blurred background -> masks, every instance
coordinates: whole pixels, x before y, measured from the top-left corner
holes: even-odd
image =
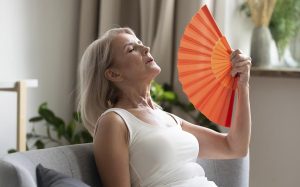
[[[107,30],[114,27],[127,26],[131,27],[145,44],[151,47],[151,53],[163,70],[156,80],[157,84],[153,88],[153,96],[166,103],[176,100],[182,104],[189,104],[178,81],[176,66],[176,57],[178,45],[185,26],[191,18],[203,4],[207,4],[222,32],[227,38],[233,49],[240,49],[253,58],[253,67],[251,72],[250,93],[252,116],[252,137],[250,149],[250,187],[270,186],[274,187],[291,186],[297,186],[300,181],[300,150],[299,145],[300,117],[300,34],[299,30],[300,7],[299,0],[258,0],[254,1],[234,0],[221,1],[213,0],[93,0],[86,1],[81,0],[0,0],[0,82],[11,82],[27,79],[37,79],[39,83],[37,88],[28,89],[27,97],[26,126],[28,142],[28,149],[32,149],[66,144],[88,142],[92,140],[83,132],[76,112],[77,74],[77,69],[82,53],[89,44]],[[16,92],[0,92],[0,157],[7,154],[8,150],[16,148],[16,117],[17,113]],[[178,107],[173,111],[184,116],[183,112]],[[186,118],[194,119],[186,114]],[[225,128],[219,130],[226,132]]]

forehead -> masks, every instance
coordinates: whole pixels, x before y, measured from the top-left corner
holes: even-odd
[[[123,48],[125,44],[132,42],[135,43],[139,41],[139,39],[134,35],[126,33],[121,33],[116,36],[115,37],[112,42],[112,46],[115,48],[119,48],[121,49]]]

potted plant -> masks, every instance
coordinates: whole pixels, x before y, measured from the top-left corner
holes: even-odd
[[[264,25],[265,29],[269,30],[274,40],[276,45],[277,53],[275,56],[280,63],[282,66],[284,58],[286,52],[290,52],[286,49],[288,49],[289,44],[299,31],[300,27],[300,0],[273,0],[269,1],[255,0],[249,0],[241,5],[240,10],[245,12],[247,16],[251,17],[254,22],[256,26],[253,32],[254,36],[255,30],[259,25]],[[258,44],[251,44],[251,56],[253,51],[254,53],[257,45],[257,50],[261,50],[261,48]],[[255,58],[256,58],[255,54],[254,55],[253,63],[256,64]],[[264,40],[268,40],[269,36],[265,36]],[[259,15],[257,12],[266,12]],[[269,21],[267,23],[267,17],[270,17]],[[262,24],[263,22],[269,24]],[[269,16],[263,16],[267,14]],[[266,46],[262,46],[263,48]],[[260,6],[257,5],[260,4]],[[265,27],[268,26],[268,28]]]
[[[280,59],[280,61],[283,61],[286,53],[289,52],[288,47],[291,41],[296,35],[299,31],[300,27],[300,1],[298,0],[277,0],[273,15],[272,16],[269,27],[271,31],[273,37],[275,41],[277,46]]]

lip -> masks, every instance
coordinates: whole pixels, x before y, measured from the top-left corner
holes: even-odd
[[[153,58],[149,58],[148,60],[147,58],[146,64],[153,62],[155,60]]]

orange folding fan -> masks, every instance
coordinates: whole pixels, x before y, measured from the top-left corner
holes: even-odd
[[[233,78],[230,74],[231,68],[231,64],[230,59],[231,49],[225,37],[223,36],[205,4],[193,17],[186,27],[180,42],[180,45],[178,51],[178,64],[177,64],[179,80],[181,83],[184,91],[193,105],[210,120],[215,123],[230,128],[235,92],[236,88],[237,78]]]

